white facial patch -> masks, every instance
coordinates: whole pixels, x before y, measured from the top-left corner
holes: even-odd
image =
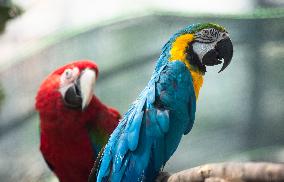
[[[213,49],[214,49],[215,46],[217,42],[210,43],[194,42],[192,46],[193,46],[193,50],[198,56],[200,61],[201,60],[202,60],[204,55],[209,51]]]
[[[59,90],[62,96],[63,96],[69,87],[72,86],[73,82],[78,78],[79,74],[79,69],[76,67],[72,69],[66,69],[63,73],[60,78],[60,88]]]

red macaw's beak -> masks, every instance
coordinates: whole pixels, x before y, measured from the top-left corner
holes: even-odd
[[[83,70],[80,75],[75,81],[72,86],[69,87],[64,96],[64,102],[66,106],[71,108],[78,109],[82,109],[82,110],[86,109],[92,99],[94,87],[96,79],[96,73],[94,70],[88,69]]]

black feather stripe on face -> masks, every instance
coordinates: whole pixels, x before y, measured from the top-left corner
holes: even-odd
[[[193,51],[193,46],[191,45],[195,42],[190,42],[192,43],[189,43],[186,49],[186,56],[187,62],[188,60],[192,68],[198,70],[204,74],[206,71],[206,69],[205,65],[203,65],[199,59],[198,55]]]

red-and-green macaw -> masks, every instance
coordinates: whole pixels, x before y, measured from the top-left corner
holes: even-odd
[[[211,23],[205,23],[191,25],[181,30],[172,36],[163,48],[152,77],[145,88],[141,93],[138,98],[130,107],[128,111],[112,134],[107,144],[101,153],[95,164],[90,180],[119,182],[146,181],[154,181],[161,169],[173,154],[178,146],[182,136],[189,133],[195,120],[196,100],[203,82],[203,77],[206,71],[206,66],[214,66],[224,62],[220,71],[223,71],[229,64],[232,58],[233,52],[233,46],[228,33],[222,26]]]
[[[93,62],[85,60],[70,63],[53,71],[42,83],[38,91],[36,98],[36,109],[38,110],[40,118],[40,149],[45,160],[52,171],[54,172],[61,182],[82,182],[87,181],[93,164],[99,152],[107,141],[109,136],[118,124],[120,116],[118,111],[102,103],[93,93],[94,84],[98,74],[97,65]]]

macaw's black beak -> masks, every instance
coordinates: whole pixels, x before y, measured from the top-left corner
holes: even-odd
[[[223,65],[221,69],[218,73],[219,73],[225,69],[230,63],[233,56],[233,45],[230,39],[231,38],[226,38],[224,39],[223,39],[217,43],[216,48],[215,48],[218,53],[218,56],[221,58],[223,58]]]
[[[222,63],[221,59],[222,61],[223,59],[223,65],[221,69],[218,73],[219,73],[225,69],[230,63],[233,55],[233,45],[229,37],[226,38],[221,40],[216,44],[215,48],[209,51],[203,56],[202,63],[203,64],[207,66],[213,66]]]
[[[82,110],[86,109],[92,98],[93,94],[93,90],[95,83],[96,78],[96,74],[94,70],[86,69],[80,75],[74,82],[67,90],[65,93],[64,97],[63,97],[65,105],[70,108],[78,109],[82,109]]]
[[[71,108],[78,109],[82,107],[82,98],[80,86],[80,81],[81,80],[77,79],[72,86],[69,87],[66,92],[64,96],[64,103],[67,107]]]

